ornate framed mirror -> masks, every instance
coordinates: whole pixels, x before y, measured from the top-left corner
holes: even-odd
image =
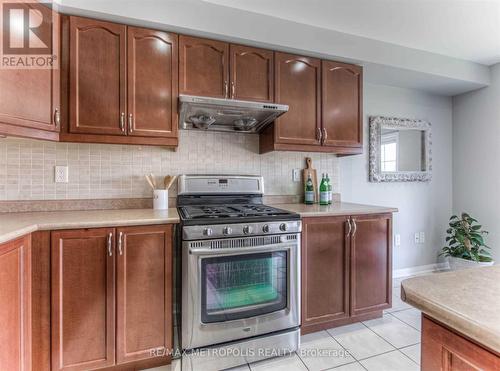
[[[370,117],[369,172],[371,182],[405,182],[430,181],[432,176],[431,126],[429,122],[422,120],[377,116]]]

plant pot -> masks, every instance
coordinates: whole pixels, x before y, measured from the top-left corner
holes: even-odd
[[[454,257],[448,257],[448,262],[451,270],[453,271],[465,269],[475,268],[494,265],[494,261],[490,262],[480,262]]]

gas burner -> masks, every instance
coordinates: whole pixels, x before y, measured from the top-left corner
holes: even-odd
[[[260,204],[258,205],[245,204],[237,205],[224,205],[192,205],[179,207],[179,210],[184,220],[198,220],[206,218],[211,220],[216,219],[221,219],[234,218],[234,222],[239,222],[241,219],[261,217],[268,217],[272,218],[276,217],[287,216],[291,214],[290,212],[276,208]]]

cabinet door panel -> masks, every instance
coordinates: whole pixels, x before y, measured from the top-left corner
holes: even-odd
[[[114,230],[110,228],[100,229],[60,231],[51,234],[52,255],[52,370],[84,370],[114,365],[115,348],[115,323],[114,256],[109,256],[108,245],[109,234],[114,242]],[[113,247],[110,253],[114,254]]]
[[[275,53],[275,99],[277,103],[289,105],[289,111],[275,121],[275,134],[277,143],[313,145],[320,145],[318,130],[321,130],[321,60],[281,53]]]
[[[324,131],[324,145],[333,146],[360,147],[362,143],[362,67],[354,65],[324,60],[322,63],[322,123]]]
[[[389,214],[352,217],[354,228],[351,240],[351,315],[357,315],[373,311],[379,311],[391,307],[392,283],[392,216]]]
[[[70,123],[69,128],[71,133],[105,134],[126,135],[125,131],[121,129],[120,121],[122,113],[126,114],[126,26],[112,23],[76,17],[70,17]]]
[[[469,339],[463,336],[459,333],[451,330],[444,325],[423,314],[422,315],[422,332],[421,355],[421,370],[428,370],[457,371],[494,370],[500,370],[500,355],[478,345]]]
[[[229,44],[213,40],[184,36],[180,35],[179,40],[179,86],[180,94],[218,97],[219,98],[227,98],[229,93]]]
[[[164,32],[138,28],[128,27],[128,115],[132,115],[128,131],[128,135],[166,137],[177,137],[178,62],[178,52],[177,35]]]
[[[60,17],[56,12],[52,12],[48,7],[37,4],[24,3],[16,3],[16,8],[22,7],[26,15],[29,9],[44,12],[44,21],[38,29],[52,35],[52,44],[48,45],[51,50],[51,54],[55,57],[54,68],[41,69],[0,68],[0,122],[20,126],[51,131],[59,131],[59,127],[56,123],[54,111],[59,110],[60,95],[60,70],[59,66],[60,52]]]
[[[30,280],[31,276],[30,243],[29,237],[25,237],[0,245],[0,322],[2,327],[0,331],[0,364],[4,370],[30,370],[30,339],[31,289]]]
[[[165,226],[148,226],[121,228],[117,230],[118,235],[117,276],[117,362],[120,363],[150,358],[152,349],[171,349],[172,342],[172,225]]]
[[[231,76],[230,89],[231,89],[230,96],[233,99],[246,100],[253,100],[263,102],[274,102],[274,76],[273,72],[274,68],[273,61],[274,60],[272,51],[245,46],[235,45],[230,45],[230,72]]]
[[[348,217],[315,217],[303,219],[302,250],[302,328],[316,324],[326,323],[330,321],[349,317],[349,305],[348,282],[349,272]]]

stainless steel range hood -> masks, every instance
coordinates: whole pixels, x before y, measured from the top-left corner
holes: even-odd
[[[248,133],[257,133],[261,131],[278,117],[289,110],[289,106],[285,105],[270,103],[264,103],[227,99],[183,95],[179,95],[180,110],[179,117],[179,124],[181,129],[196,129],[218,131],[232,131]]]

